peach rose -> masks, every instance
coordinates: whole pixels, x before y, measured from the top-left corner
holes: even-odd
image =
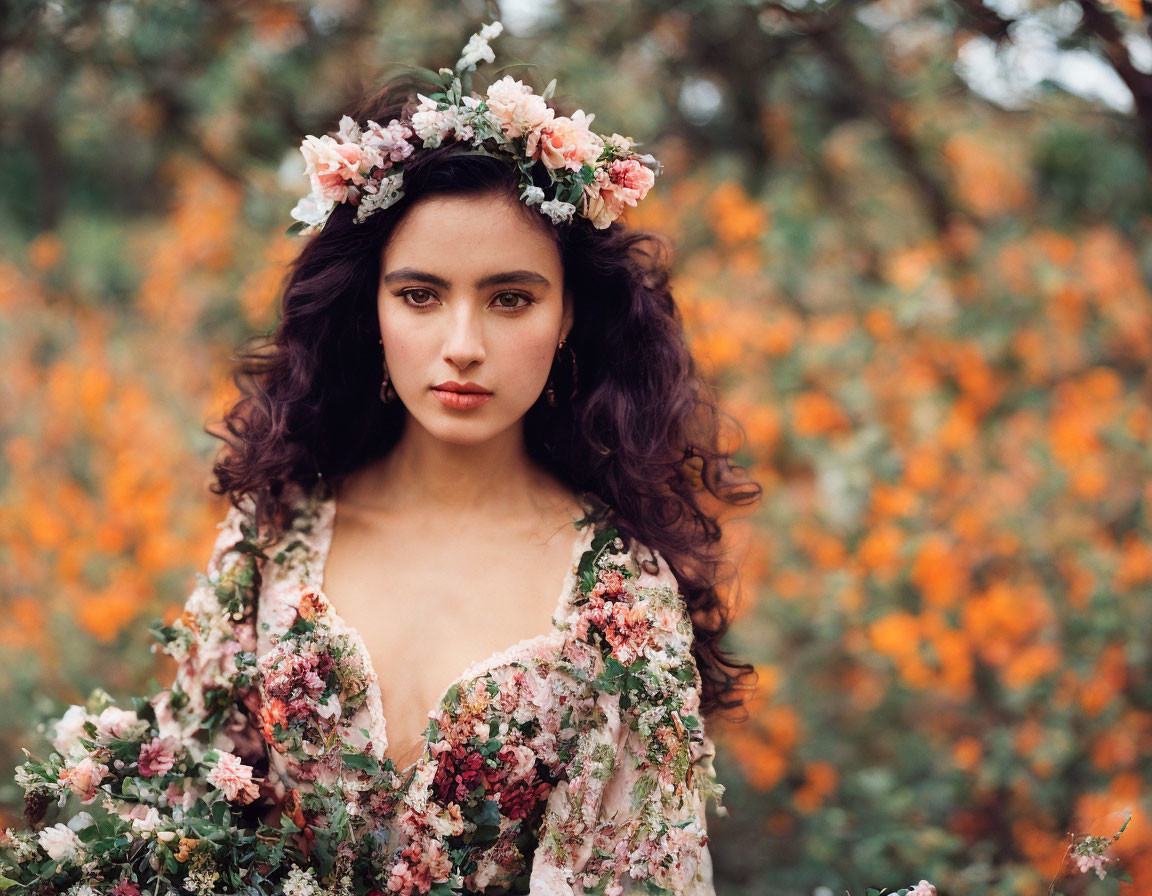
[[[570,117],[555,117],[529,133],[525,149],[529,158],[541,161],[550,169],[567,168],[577,172],[586,164],[594,164],[602,152],[603,140],[588,128],[594,116],[586,116],[581,109]]]
[[[344,202],[348,199],[350,185],[360,185],[366,180],[359,169],[366,160],[360,145],[349,143],[341,143],[327,135],[320,138],[308,135],[300,148],[306,162],[305,174],[309,176],[313,193],[321,198],[337,202]]]
[[[91,757],[86,757],[73,766],[61,770],[58,780],[65,785],[74,793],[81,797],[81,802],[85,804],[90,803],[94,800],[98,792],[99,784],[108,773],[108,769],[105,765],[95,762]]]
[[[605,228],[621,214],[626,206],[635,206],[649,191],[655,180],[654,173],[635,159],[616,159],[606,168],[598,169],[593,183],[585,186],[585,214],[599,230]]]
[[[487,105],[490,112],[499,120],[503,133],[510,138],[516,138],[542,127],[554,119],[554,112],[542,97],[534,93],[530,87],[508,75],[488,87],[487,94]]]

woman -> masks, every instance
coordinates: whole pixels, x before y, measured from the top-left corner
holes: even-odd
[[[302,851],[320,851],[364,888],[399,893],[714,893],[704,814],[708,797],[720,800],[703,716],[738,705],[736,684],[752,667],[731,661],[717,646],[729,620],[717,594],[719,526],[701,499],[746,504],[759,494],[718,446],[717,412],[687,352],[659,239],[625,230],[614,218],[648,191],[651,157],[636,156],[627,137],[593,135],[582,112],[562,117],[524,85],[506,77],[469,103],[463,86],[499,25],[481,30],[443,84],[394,80],[333,138],[304,142],[314,191],[294,212],[312,235],[286,279],[280,326],[262,346],[243,353],[237,381],[245,394],[226,417],[214,491],[234,497],[204,577],[165,640],[180,663],[174,684],[153,698],[159,735],[214,765],[210,779],[257,822],[293,821]],[[317,845],[351,817],[376,836],[370,856],[344,844]]]

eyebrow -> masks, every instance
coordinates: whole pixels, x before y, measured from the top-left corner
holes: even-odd
[[[531,284],[550,286],[550,281],[538,273],[530,270],[520,269],[485,276],[476,281],[475,286],[479,289],[494,285],[509,283]],[[427,283],[447,290],[451,285],[449,281],[435,274],[408,267],[395,270],[383,276],[383,283],[388,284],[400,281],[415,281]]]

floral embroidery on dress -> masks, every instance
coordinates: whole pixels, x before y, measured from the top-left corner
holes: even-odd
[[[174,683],[151,699],[157,727],[139,733],[138,771],[164,786],[172,824],[226,806],[279,808],[278,822],[250,816],[258,842],[280,843],[254,865],[257,875],[290,874],[285,887],[314,886],[318,893],[402,894],[530,893],[534,896],[653,894],[714,896],[705,824],[706,801],[723,797],[712,766],[714,751],[699,714],[700,677],[692,654],[692,626],[674,577],[657,553],[657,574],[644,572],[608,521],[607,506],[589,494],[550,630],[468,666],[429,713],[422,753],[406,770],[383,758],[387,743],[379,686],[363,641],[340,617],[320,589],[335,507],[323,482],[293,501],[295,515],[276,545],[258,548],[249,502],[229,511],[208,566],[178,619],[155,633],[179,665]],[[57,786],[37,781],[40,790],[66,786],[91,797],[105,767],[61,732],[61,751],[68,756]],[[198,841],[179,834],[182,854],[203,886],[227,870],[201,850],[190,861]],[[164,818],[152,807],[133,823],[159,830]],[[110,716],[102,724],[129,738],[131,725]],[[136,819],[140,804],[115,811]]]

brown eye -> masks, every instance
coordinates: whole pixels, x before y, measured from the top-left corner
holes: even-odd
[[[432,303],[427,301],[423,302],[414,301],[411,297],[417,294],[428,296],[432,295],[426,289],[413,289],[402,292],[401,295],[407,304],[413,307],[426,307]]]
[[[511,292],[500,293],[496,298],[497,303],[503,308],[510,310],[518,310],[532,303],[531,299],[523,294]],[[517,305],[503,304],[503,301],[508,299],[515,300],[523,300],[523,305]]]

